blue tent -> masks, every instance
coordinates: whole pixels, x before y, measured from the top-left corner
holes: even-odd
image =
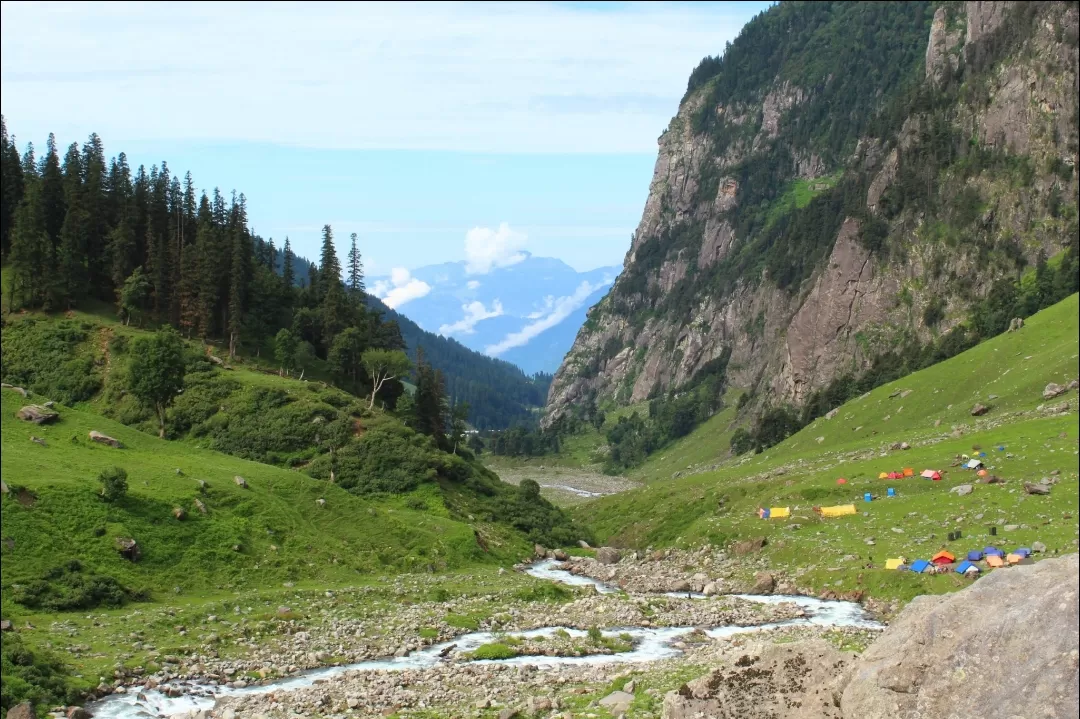
[[[920,559],[913,562],[910,566],[911,571],[918,573],[924,572],[928,568],[932,566],[929,561],[924,560]]]
[[[967,560],[973,562],[979,561],[983,559],[983,552],[979,550],[970,550],[967,555]]]
[[[999,557],[1003,557],[1005,556],[1004,552],[992,546],[988,546],[984,548],[983,553],[986,557],[987,556],[995,555]]]
[[[1030,556],[1032,552],[1029,548],[1023,547],[1014,550],[1013,554],[1015,554],[1025,558]]]
[[[969,561],[963,561],[955,570],[957,573],[964,574],[973,569],[977,572],[981,570],[974,564]]]

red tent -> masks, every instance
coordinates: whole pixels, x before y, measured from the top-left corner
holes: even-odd
[[[887,475],[889,479],[903,479],[904,477],[903,472],[891,472]]]
[[[955,560],[955,556],[951,553],[947,551],[940,551],[932,557],[931,562],[937,566],[952,564]]]
[[[847,480],[844,478],[838,478],[836,482],[838,485],[842,485],[847,483]]]

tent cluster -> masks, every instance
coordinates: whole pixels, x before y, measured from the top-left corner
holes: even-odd
[[[879,473],[878,478],[881,479],[901,479],[914,476],[914,470],[911,468],[904,468],[900,471],[886,472]]]
[[[988,546],[981,550],[971,550],[959,562],[953,553],[943,550],[934,555],[930,560],[918,559],[909,563],[905,558],[887,559],[885,569],[931,574],[953,572],[972,577],[979,575],[982,570],[978,562],[983,562],[987,568],[999,568],[1007,565],[1028,564],[1034,562],[1031,558],[1032,549],[1021,547],[1008,554],[993,546]]]
[[[788,518],[790,515],[790,507],[783,507],[781,508],[758,508],[758,517],[762,519],[779,518]]]

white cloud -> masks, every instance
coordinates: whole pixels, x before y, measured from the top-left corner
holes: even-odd
[[[553,309],[556,298],[552,295],[548,295],[543,298],[544,306],[540,309],[533,312],[527,315],[527,319],[538,319],[542,317]]]
[[[480,282],[475,280],[467,281],[467,289],[471,290],[475,290],[479,288],[481,284]]]
[[[431,292],[431,286],[424,281],[411,277],[409,270],[403,267],[396,267],[391,270],[390,280],[377,280],[372,289],[373,293],[392,309],[396,309],[409,301],[420,298]]]
[[[655,140],[676,109],[690,72],[705,54],[716,54],[765,3],[700,4],[632,3],[597,10],[558,3],[189,3],[182,13],[165,3],[2,3],[2,65],[4,113],[20,137],[40,141],[51,129],[61,138],[85,138],[91,130],[130,147],[134,140],[241,140],[338,149],[379,148],[503,152],[656,152]],[[130,107],[185,107],[184,113],[162,113],[148,124]],[[183,56],[161,52],[161,48],[185,48]]]
[[[439,334],[446,336],[457,334],[472,334],[476,324],[484,320],[500,316],[504,313],[502,304],[496,298],[490,311],[486,309],[482,302],[477,301],[461,306],[466,315],[460,320],[452,324],[445,324],[439,327]]]
[[[605,277],[604,281],[594,284],[584,280],[578,287],[572,295],[560,297],[553,301],[550,313],[525,326],[522,330],[508,335],[501,341],[485,348],[485,353],[491,356],[497,356],[510,349],[525,345],[533,338],[544,331],[560,323],[576,310],[597,290],[611,283],[611,279]]]
[[[506,267],[522,261],[527,257],[522,251],[527,241],[527,235],[512,230],[506,222],[500,224],[497,230],[484,227],[475,227],[467,232],[465,240],[466,272],[470,274],[486,274],[496,267]]]

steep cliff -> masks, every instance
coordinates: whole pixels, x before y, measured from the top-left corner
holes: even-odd
[[[842,373],[858,373],[888,349],[913,340],[926,342],[960,323],[999,278],[1014,278],[1026,266],[1061,252],[1077,235],[1078,3],[781,3],[752,20],[720,58],[706,58],[693,73],[679,111],[662,135],[649,196],[616,284],[593,309],[557,374],[548,397],[547,422],[590,400],[626,404],[690,385],[704,365],[729,349],[728,381],[755,390],[756,401],[801,403]]]

